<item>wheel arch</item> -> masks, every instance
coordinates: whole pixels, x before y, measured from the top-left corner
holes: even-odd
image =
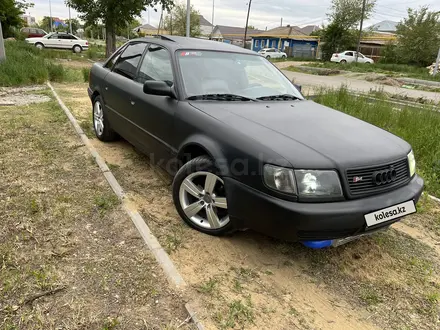
[[[213,160],[220,171],[222,175],[228,175],[229,173],[228,163],[226,158],[222,151],[220,145],[215,141],[203,135],[193,135],[185,140],[178,149],[177,158],[179,162],[179,168],[185,163],[199,156],[205,155],[209,157]]]

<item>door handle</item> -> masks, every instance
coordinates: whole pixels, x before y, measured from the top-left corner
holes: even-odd
[[[133,107],[135,105],[135,101],[132,101],[130,102]]]

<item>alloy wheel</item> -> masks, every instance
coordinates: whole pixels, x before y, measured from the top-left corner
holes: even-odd
[[[94,105],[93,118],[93,120],[95,131],[100,137],[103,134],[104,130],[104,116],[102,106],[100,102],[98,101],[96,101]]]
[[[181,182],[179,193],[179,201],[183,211],[188,218],[197,226],[206,229],[218,229],[227,225],[230,221],[227,206],[227,201],[225,193],[224,184],[223,180],[219,177],[211,172],[199,171],[189,175]]]

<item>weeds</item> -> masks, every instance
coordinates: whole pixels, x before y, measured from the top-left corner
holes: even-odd
[[[410,65],[396,64],[376,63],[372,65],[360,63],[350,63],[343,65],[336,63],[328,62],[320,63],[310,63],[305,65],[308,66],[332,69],[337,69],[354,72],[369,73],[381,73],[390,75],[395,76],[401,76],[419,79],[438,81],[440,81],[440,76],[434,76],[430,75],[427,69],[423,67],[411,66]]]
[[[61,64],[54,64],[48,55],[50,53],[45,50],[41,51],[33,46],[24,42],[16,41],[7,41],[5,44],[7,57],[6,61],[0,63],[0,86],[15,86],[31,84],[41,84],[49,80],[58,82],[67,81],[80,81],[83,79],[78,77],[79,70],[71,69],[65,69]]]
[[[200,284],[197,288],[198,291],[205,294],[212,294],[217,290],[218,280],[214,278],[210,278],[206,283]]]
[[[248,323],[253,323],[254,319],[253,307],[251,302],[248,298],[244,304],[241,300],[235,300],[228,304],[228,309],[226,315],[222,315],[219,311],[215,316],[215,318],[219,324],[221,329],[226,329],[235,328],[238,324],[239,328],[243,328]]]
[[[432,110],[426,106],[425,109],[411,108],[410,105],[397,110],[395,105],[380,99],[373,102],[366,97],[352,95],[345,87],[338,90],[323,91],[316,97],[315,101],[346,113],[384,129],[402,138],[411,144],[416,156],[418,172],[425,180],[426,190],[433,195],[440,196],[440,142],[440,113]]]
[[[102,214],[110,210],[115,206],[119,204],[119,200],[116,195],[112,194],[114,193],[108,193],[110,194],[106,194],[95,196],[94,200],[95,204],[98,208],[100,213]]]

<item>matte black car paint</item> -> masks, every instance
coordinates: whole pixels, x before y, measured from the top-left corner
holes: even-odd
[[[405,158],[411,149],[410,145],[401,139],[381,129],[350,116],[310,101],[301,100],[293,101],[238,102],[188,101],[182,87],[182,80],[175,56],[179,49],[212,50],[258,55],[250,51],[221,43],[199,40],[173,37],[176,41],[156,39],[140,39],[129,42],[155,43],[162,46],[170,52],[174,76],[174,88],[177,98],[144,94],[142,84],[115,73],[101,64],[95,64],[92,68],[89,91],[91,97],[100,94],[113,129],[130,142],[151,157],[173,175],[177,167],[167,165],[172,158],[184,159],[186,147],[193,146],[201,148],[216,161],[224,179],[228,200],[228,211],[239,227],[252,228],[288,240],[333,238],[346,236],[365,231],[364,214],[409,200],[417,201],[423,188],[423,180],[416,175],[408,185],[376,196],[348,201],[347,185],[345,181],[345,173],[348,168],[381,164]],[[331,203],[299,203],[297,197],[275,191],[265,186],[262,179],[263,165],[267,163],[289,168],[322,169],[334,169],[338,172],[344,192],[345,200]],[[301,231],[309,234],[301,236]]]

